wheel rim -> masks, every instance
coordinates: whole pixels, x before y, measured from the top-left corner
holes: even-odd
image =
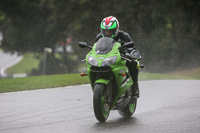
[[[136,105],[135,103],[129,103],[129,109],[131,113],[134,112]]]

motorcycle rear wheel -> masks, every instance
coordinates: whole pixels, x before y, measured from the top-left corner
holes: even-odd
[[[103,84],[96,84],[94,90],[93,101],[93,105],[94,113],[96,117],[97,120],[101,122],[105,122],[106,121],[108,117],[110,112],[110,108],[106,102],[105,91],[105,89],[103,88],[105,88]]]
[[[127,106],[121,109],[118,109],[119,114],[123,117],[131,117],[134,113],[136,109],[137,101],[137,99],[135,99],[131,101],[127,104]]]

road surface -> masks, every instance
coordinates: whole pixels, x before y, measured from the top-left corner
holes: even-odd
[[[141,96],[138,100],[138,105],[135,114],[129,119],[122,118],[117,111],[112,111],[106,123],[99,123],[96,119],[93,112],[92,99],[93,95],[89,85],[74,86],[52,89],[47,89],[30,91],[16,92],[0,94],[0,133],[103,133],[107,132],[112,133],[200,133],[200,80],[159,80],[155,81],[141,81],[140,84]]]
[[[21,61],[23,57],[18,55],[15,51],[15,53],[7,53],[2,50],[0,50],[0,79],[1,77],[5,77],[7,76],[5,70],[6,72],[6,69],[14,65],[20,61]]]

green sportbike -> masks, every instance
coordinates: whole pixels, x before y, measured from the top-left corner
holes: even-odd
[[[132,95],[132,88],[133,82],[127,67],[126,66],[126,61],[131,61],[130,59],[122,55],[120,52],[122,49],[126,49],[126,47],[131,47],[134,43],[126,43],[123,45],[108,37],[105,37],[98,40],[92,47],[84,42],[79,42],[79,46],[82,48],[90,48],[91,50],[86,56],[85,60],[87,65],[87,73],[81,73],[81,76],[88,76],[93,92],[93,107],[95,116],[97,120],[101,122],[105,122],[108,118],[111,110],[118,110],[119,114],[124,117],[129,117],[133,115],[136,109],[137,102],[137,98]],[[138,65],[137,67],[140,67],[139,62],[136,58]]]

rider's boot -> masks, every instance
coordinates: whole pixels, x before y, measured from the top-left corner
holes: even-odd
[[[137,62],[127,62],[127,66],[129,70],[131,77],[133,81],[132,92],[132,97],[135,98],[139,98],[140,91],[139,90],[138,81],[139,69],[137,67]]]

